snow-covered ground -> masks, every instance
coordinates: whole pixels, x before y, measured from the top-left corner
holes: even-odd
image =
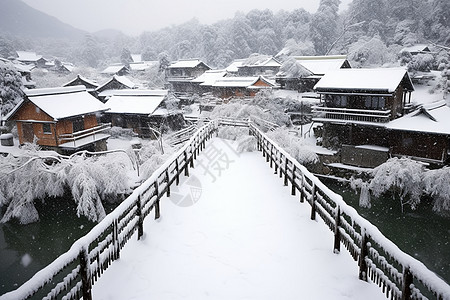
[[[161,200],[161,218],[156,221],[149,215],[144,224],[144,239],[138,242],[135,235],[122,251],[120,259],[112,264],[93,287],[93,299],[339,299],[385,299],[378,286],[358,280],[358,267],[345,249],[339,254],[333,254],[333,235],[322,221],[310,221],[310,206],[306,203],[299,203],[298,196],[291,196],[290,191],[267,165],[259,152],[237,153],[231,142],[215,138],[210,142],[195,162],[195,168],[191,170],[191,177],[183,178],[181,186],[172,190],[172,196]]]

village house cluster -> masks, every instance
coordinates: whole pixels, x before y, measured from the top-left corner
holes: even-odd
[[[109,66],[100,73],[110,77],[101,85],[79,75],[62,87],[41,89],[32,89],[30,69],[37,66],[46,67],[59,72],[71,72],[70,64],[50,62],[34,54],[19,52],[14,64],[24,77],[25,97],[7,117],[8,121],[16,121],[20,144],[36,141],[39,145],[63,152],[73,152],[81,149],[104,150],[109,136],[108,129],[112,126],[132,128],[135,133],[143,137],[154,137],[153,128],[158,128],[172,118],[171,124],[184,124],[181,111],[173,111],[165,107],[170,96],[188,100],[193,95],[208,95],[225,103],[231,99],[252,97],[264,89],[282,89],[298,91],[300,98],[303,92],[313,93],[314,97],[312,125],[319,145],[333,151],[333,155],[321,155],[323,163],[330,168],[363,167],[374,168],[393,156],[405,156],[436,165],[448,165],[450,146],[450,126],[447,121],[450,117],[450,109],[444,101],[425,105],[418,105],[410,100],[414,89],[413,82],[419,82],[423,77],[412,78],[405,68],[354,69],[344,55],[314,56],[294,56],[291,68],[283,68],[279,58],[265,55],[253,55],[245,59],[237,59],[224,69],[215,70],[199,59],[184,59],[171,62],[165,70],[166,86],[162,90],[141,89],[127,77],[131,70],[144,71],[159,62],[142,62],[136,54],[129,65],[118,64]],[[426,46],[411,50],[411,56],[429,50]],[[203,109],[212,109],[217,103],[213,105],[204,104]]]

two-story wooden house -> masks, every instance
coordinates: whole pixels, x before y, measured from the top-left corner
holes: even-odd
[[[179,60],[171,63],[166,69],[165,73],[167,81],[170,83],[171,89],[175,92],[183,92],[191,93],[195,92],[195,85],[193,85],[191,81],[201,75],[206,71],[212,69],[199,59],[186,59],[184,60]]]
[[[323,146],[342,150],[341,155],[342,162],[349,164],[374,167],[387,159],[387,154],[392,144],[386,124],[391,121],[400,117],[411,111],[411,92],[415,89],[406,70],[401,68],[380,68],[378,69],[340,69],[336,71],[326,73],[313,89],[321,95],[321,105],[313,107],[313,121],[323,124],[322,129],[322,142]],[[369,162],[368,159],[377,156],[376,151],[382,152],[378,160]],[[366,150],[375,150],[371,155],[367,155]]]
[[[99,114],[107,110],[106,106],[87,92],[85,86],[72,86],[74,87],[51,88],[26,90],[24,99],[19,103],[15,107],[7,116],[7,121],[16,121],[20,144],[35,142],[43,148],[55,150],[61,153],[71,153],[83,149],[87,149],[95,151],[106,150],[106,140],[110,136],[104,132],[110,128],[110,124],[99,124],[97,120]]]

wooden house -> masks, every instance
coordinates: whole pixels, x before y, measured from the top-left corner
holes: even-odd
[[[297,69],[301,69],[301,72],[297,72],[293,73],[280,70],[280,71],[276,76],[276,82],[283,88],[292,90],[296,90],[300,92],[306,92],[313,91],[314,85],[328,72],[351,67],[345,55],[330,55],[326,56],[293,56],[298,64]]]
[[[196,78],[192,80],[191,81],[194,92],[200,95],[207,93],[211,93],[213,90],[213,86],[216,81],[223,78],[228,74],[226,70],[208,70]]]
[[[38,61],[40,61],[40,64],[45,64],[46,60],[41,56],[36,54],[35,52],[23,51],[16,51],[16,60],[24,64],[31,64],[36,66],[38,65]]]
[[[198,59],[187,59],[173,62],[167,67],[165,72],[166,80],[170,83],[171,89],[175,92],[185,92],[190,93],[194,92],[194,88],[191,81],[199,76],[211,68],[204,63]]]
[[[95,91],[97,98],[103,102],[107,101],[107,97],[111,96],[114,92],[116,90],[129,89],[133,89],[137,88],[137,85],[127,78],[128,77],[115,75],[113,77],[103,84],[97,87]]]
[[[416,45],[405,47],[400,50],[399,54],[406,52],[411,54],[412,56],[420,54],[433,54],[428,46],[429,45],[421,44],[416,44]]]
[[[117,75],[119,76],[123,76],[129,74],[129,68],[126,66],[122,64],[116,64],[106,67],[102,72],[101,70],[101,74],[111,76]]]
[[[410,102],[411,92],[415,89],[406,70],[401,68],[389,69],[379,69],[340,69],[336,71],[326,73],[314,88],[321,97],[321,105],[313,107],[313,122],[322,123],[322,143],[326,148],[343,149],[341,160],[349,164],[354,160],[356,165],[372,167],[383,162],[382,160],[370,163],[350,156],[362,156],[357,147],[364,145],[365,150],[373,150],[373,156],[377,156],[376,149],[385,153],[392,143],[386,129],[386,124],[408,113],[412,108]],[[362,155],[365,157],[369,159],[370,155]],[[387,159],[384,154],[379,156]]]
[[[391,155],[396,156],[406,156],[415,159],[431,163],[440,164],[449,164],[450,138],[450,107],[446,105],[444,100],[439,102],[431,103],[420,107],[414,111],[400,118],[394,120],[386,124],[389,136],[390,143],[389,143]]]
[[[225,68],[228,74],[235,76],[239,75],[238,74],[239,66],[240,68],[246,59],[234,59],[229,66]]]
[[[274,77],[280,69],[281,63],[272,56],[264,55],[253,55],[243,61],[240,65],[237,65],[238,70],[237,75],[242,77],[249,76],[257,76]]]
[[[20,144],[35,142],[42,147],[55,150],[61,153],[69,153],[84,149],[96,151],[106,150],[106,140],[109,136],[105,131],[111,126],[108,124],[99,124],[97,120],[98,115],[108,109],[103,104],[87,92],[84,86],[69,87],[26,90],[24,99],[7,115],[7,121],[16,121]]]
[[[74,86],[76,86],[81,85],[86,87],[86,89],[90,94],[95,95],[95,91],[98,87],[99,85],[93,81],[90,80],[78,74],[76,78],[75,78],[69,82],[63,85],[63,87]]]
[[[259,90],[264,89],[270,89],[274,87],[275,83],[269,80],[262,76],[255,77],[225,77],[216,80],[212,86],[213,93],[216,97],[223,98],[238,97],[236,98],[249,97],[253,97]]]
[[[33,65],[28,65],[15,61],[13,64],[14,66],[21,75],[22,77],[22,83],[24,87],[28,89],[32,89],[36,87],[36,83],[32,80],[31,73],[31,71],[36,67]]]
[[[162,125],[167,125],[172,129],[177,130],[181,128],[172,128],[170,118],[175,114],[166,110],[165,106],[165,101],[168,96],[168,90],[143,90],[135,89],[133,90],[116,90],[105,104],[109,109],[104,115],[107,122],[111,122],[112,126],[116,126],[124,128],[132,128],[135,133],[141,137],[154,137],[151,128],[157,129],[159,131]],[[167,124],[163,123],[167,120]]]

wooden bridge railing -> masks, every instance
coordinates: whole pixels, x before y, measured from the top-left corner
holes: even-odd
[[[314,220],[319,216],[334,234],[333,249],[337,254],[340,250],[341,242],[359,265],[359,278],[364,281],[369,279],[378,285],[388,299],[450,299],[450,286],[433,272],[426,268],[424,264],[400,250],[393,242],[388,239],[373,225],[368,221],[360,216],[355,209],[345,203],[340,195],[335,193],[325,186],[322,182],[275,143],[253,124],[250,124],[250,131],[257,139],[257,147],[269,164],[281,178],[285,186],[291,185],[291,195],[299,194],[299,202],[307,201],[311,206],[311,219]]]
[[[120,257],[120,251],[136,231],[138,240],[143,236],[143,222],[153,209],[156,219],[160,217],[160,210],[159,201],[164,194],[170,195],[171,184],[179,184],[181,174],[189,176],[189,168],[194,166],[194,161],[199,153],[205,148],[206,141],[211,138],[218,126],[218,121],[213,121],[197,130],[186,144],[177,152],[113,211],[109,214],[85,236],[76,241],[68,251],[59,257],[49,265],[34,275],[31,279],[15,290],[0,296],[0,300],[12,299],[16,300],[25,299],[81,299],[88,300],[92,299],[91,288],[112,262]]]

